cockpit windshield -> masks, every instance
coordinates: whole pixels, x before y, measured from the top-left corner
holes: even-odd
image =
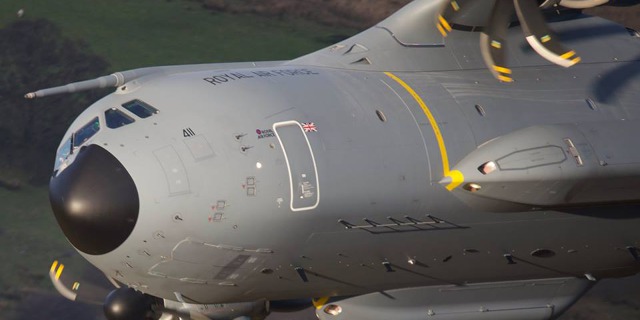
[[[97,116],[81,128],[76,131],[73,136],[73,147],[76,148],[80,146],[85,142],[95,135],[100,129],[100,124],[99,119]]]
[[[62,145],[59,149],[57,153],[56,160],[54,168],[56,169],[60,167],[60,166],[69,156],[72,152],[72,139],[70,136]]]
[[[67,167],[69,156],[75,153],[75,150],[86,142],[100,130],[100,122],[98,117],[96,117],[72,134],[60,147],[57,152],[53,175],[55,176]]]

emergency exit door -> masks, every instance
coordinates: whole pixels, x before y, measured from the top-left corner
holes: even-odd
[[[290,207],[292,211],[302,211],[315,209],[318,206],[320,198],[320,193],[317,168],[313,152],[307,136],[303,128],[299,122],[295,121],[278,122],[273,125],[274,132],[275,132],[283,151],[288,170],[290,185]]]

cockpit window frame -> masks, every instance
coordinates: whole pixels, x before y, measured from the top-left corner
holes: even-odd
[[[95,115],[95,117],[73,133],[71,139],[72,146],[71,155],[74,150],[78,148],[84,144],[97,134],[101,129],[101,122],[99,117]],[[92,131],[86,131],[90,132],[87,136],[82,138],[83,139],[78,139],[78,133],[84,133],[86,129],[89,129],[96,126],[97,124],[97,128]]]
[[[61,144],[56,153],[56,158],[54,166],[54,170],[57,170],[73,153],[74,155],[73,138],[74,134],[72,134]]]
[[[139,99],[136,99],[126,102],[121,105],[124,109],[142,119],[148,118],[159,113],[158,109],[143,101]],[[134,109],[134,106],[139,107]]]

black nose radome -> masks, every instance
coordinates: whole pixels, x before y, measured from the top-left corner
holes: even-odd
[[[89,145],[81,149],[73,162],[63,171],[50,181],[49,195],[52,208],[59,225],[68,239],[78,250],[91,255],[101,255],[112,251],[121,245],[130,235],[136,223],[139,212],[139,198],[137,189],[132,178],[120,162],[110,153],[102,147],[95,145]]]

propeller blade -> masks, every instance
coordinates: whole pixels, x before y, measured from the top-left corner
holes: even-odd
[[[545,0],[538,6],[543,9],[547,9],[555,6],[559,4],[561,0]]]
[[[439,30],[443,37],[447,37],[448,33],[452,31],[452,26],[445,17],[452,17],[456,12],[460,10],[460,5],[459,1],[455,0],[447,1],[442,9],[437,17],[436,22],[436,28]]]
[[[546,23],[544,17],[537,4],[537,1],[531,0],[514,0],[515,9],[522,26],[526,39],[532,48],[542,57],[555,64],[565,67],[570,67],[580,62],[580,57],[578,57],[575,51],[566,49],[549,28]]]
[[[439,15],[436,18],[436,26],[443,36],[445,37],[454,29],[465,31],[479,31],[483,29],[494,3],[497,0],[484,0],[480,1],[468,0],[449,0],[445,1]]]
[[[491,15],[489,21],[488,25],[480,35],[480,47],[482,56],[485,63],[495,78],[503,82],[513,82],[511,76],[512,70],[506,67],[506,42],[505,42],[507,30],[510,24],[515,9],[513,3],[508,0],[498,0],[495,4]]]
[[[561,0],[559,4],[567,8],[578,9],[583,9],[590,8],[602,5],[610,1],[608,0]]]
[[[99,285],[97,285],[88,281],[81,280],[81,278],[69,272],[64,273],[65,268],[64,264],[54,261],[51,266],[49,273],[49,277],[56,290],[64,297],[70,300],[95,305],[102,305],[104,298],[109,292],[110,290]],[[71,283],[71,286],[68,286],[64,283]]]

